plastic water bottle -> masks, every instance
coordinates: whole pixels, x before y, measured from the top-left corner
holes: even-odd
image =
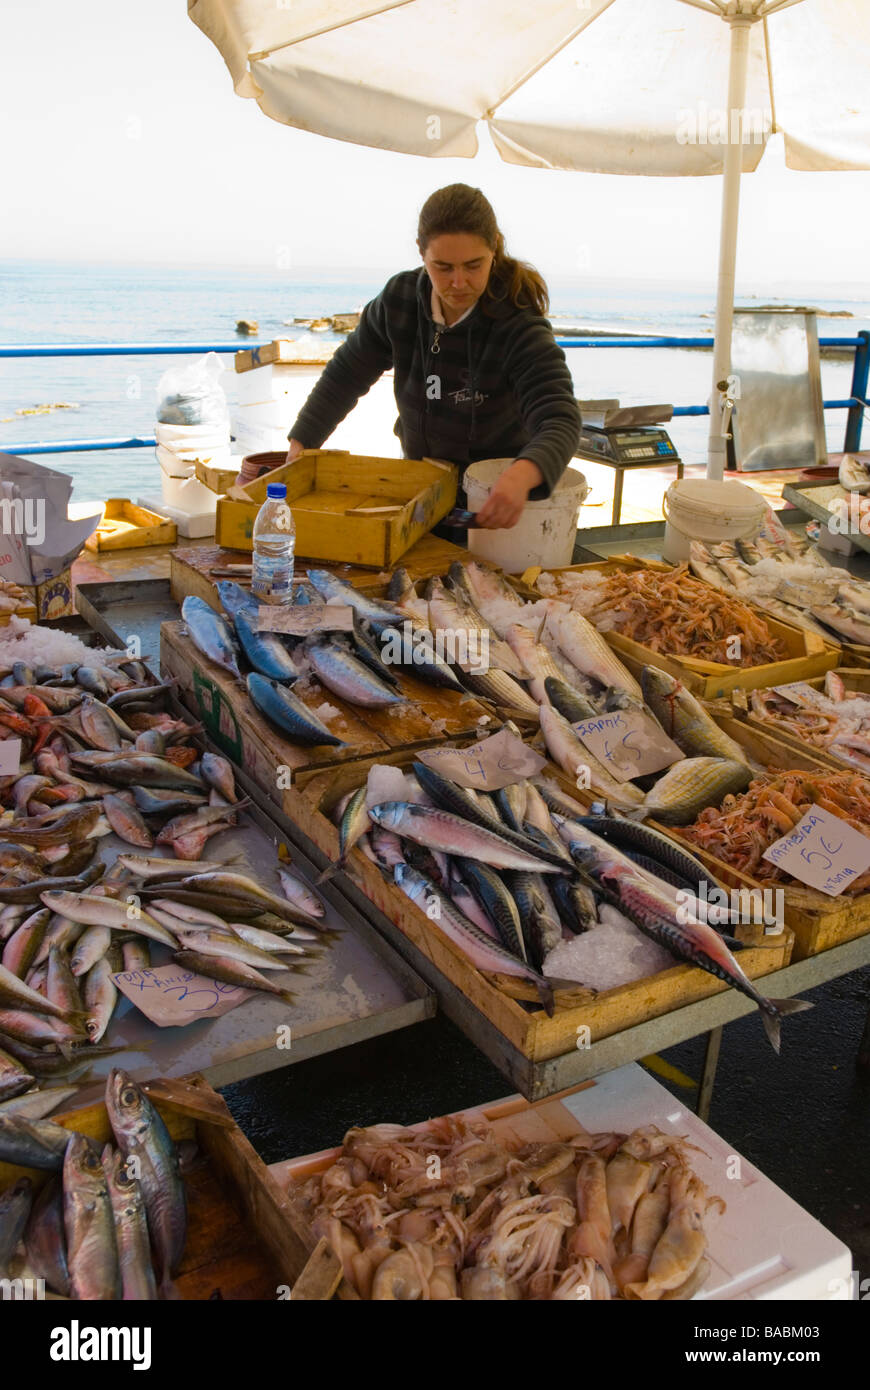
[[[253,528],[252,593],[260,602],[274,604],[290,604],[292,600],[292,586],[294,573],[295,527],[290,507],[286,499],[286,486],[280,483],[268,484],[266,501],[258,511]]]

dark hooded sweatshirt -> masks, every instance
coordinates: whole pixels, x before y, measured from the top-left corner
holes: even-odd
[[[483,296],[461,323],[446,328],[435,323],[431,314],[432,284],[424,268],[399,272],[362,311],[359,325],[330,359],[288,435],[307,448],[318,448],[383,373],[394,368],[394,387],[399,416],[394,428],[407,458],[433,457],[462,465],[488,458],[528,458],[539,466],[545,482],[529,493],[532,500],[548,496],[578,448],[580,415],[565,355],[556,344],[549,321],[535,311]]]

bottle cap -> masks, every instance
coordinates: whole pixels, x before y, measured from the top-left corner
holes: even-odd
[[[268,498],[282,499],[286,499],[286,485],[282,483],[273,483],[267,485],[267,494]]]

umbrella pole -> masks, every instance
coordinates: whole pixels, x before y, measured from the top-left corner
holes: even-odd
[[[727,18],[730,28],[730,45],[728,103],[728,137],[725,147],[716,314],[715,323],[707,478],[720,481],[724,475],[727,453],[727,437],[730,409],[727,383],[731,368],[731,350],[740,188],[744,134],[743,125],[750,28],[755,19],[751,16],[734,15]],[[735,141],[735,114],[739,138]]]

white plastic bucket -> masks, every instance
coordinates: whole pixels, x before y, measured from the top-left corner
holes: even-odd
[[[754,537],[759,533],[768,504],[764,497],[745,484],[704,479],[682,479],[671,484],[665,493],[663,507],[667,519],[662,553],[665,560],[676,565],[689,560],[691,539],[710,543]]]
[[[516,527],[496,530],[469,529],[467,546],[471,552],[510,573],[520,573],[530,566],[557,567],[571,564],[576,537],[578,515],[589,489],[584,475],[569,466],[549,498],[527,503]],[[463,482],[469,511],[476,512],[482,507],[497,479],[512,463],[513,459],[490,459],[471,464],[465,471]]]

